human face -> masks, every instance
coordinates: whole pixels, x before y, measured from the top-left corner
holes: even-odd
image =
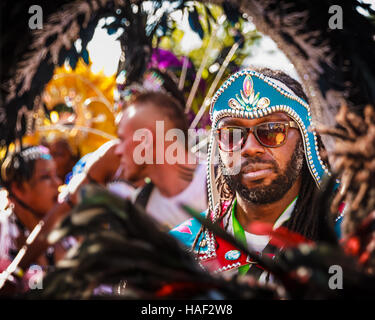
[[[66,174],[67,174],[71,171],[74,163],[73,156],[67,144],[67,142],[61,141],[56,141],[49,146],[50,152],[56,164],[57,168],[57,173],[60,179],[64,181]]]
[[[58,188],[61,182],[57,174],[56,165],[53,160],[37,159],[34,168],[34,172],[30,180],[23,183],[24,187],[21,200],[27,204],[37,212],[43,215],[47,213],[57,202],[58,192]]]
[[[270,148],[263,146],[256,138],[253,133],[249,134],[241,148],[234,157],[232,152],[227,152],[219,150],[222,165],[226,170],[224,172],[225,178],[232,190],[237,193],[249,202],[261,204],[271,203],[281,199],[292,186],[299,176],[301,171],[304,159],[303,145],[299,130],[291,127],[288,131],[285,143],[278,147]],[[218,125],[219,128],[230,126],[251,127],[266,122],[287,122],[291,120],[286,114],[280,113],[277,113],[258,119],[239,119],[228,117],[221,120]]]
[[[134,118],[136,111],[131,105],[128,109],[126,109],[119,124],[118,133],[119,142],[115,150],[115,154],[120,158],[120,165],[123,169],[123,173],[122,175],[124,179],[134,183],[146,177],[145,172],[145,164],[137,164],[134,158],[134,150],[140,142],[133,139],[135,130],[134,129],[134,123],[131,122]]]

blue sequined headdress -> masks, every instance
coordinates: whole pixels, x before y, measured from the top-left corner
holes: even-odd
[[[310,108],[307,102],[300,98],[289,88],[286,85],[279,81],[252,70],[241,70],[231,76],[226,80],[213,97],[211,104],[210,113],[212,124],[212,132],[217,128],[219,120],[225,117],[229,117],[251,119],[257,119],[278,112],[284,112],[298,124],[303,141],[306,159],[310,172],[319,188],[324,174],[329,174],[329,171],[321,159],[318,148],[317,138],[315,133],[312,129],[313,125]],[[213,174],[213,168],[209,168],[209,179],[210,197],[215,197]],[[212,133],[211,134],[209,153],[211,158],[209,162],[210,163],[216,148],[216,144]],[[210,198],[210,207],[214,206],[215,200],[213,204]]]

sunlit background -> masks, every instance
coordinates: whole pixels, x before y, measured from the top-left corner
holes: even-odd
[[[92,40],[88,45],[88,49],[92,65],[92,71],[95,73],[103,71],[105,75],[110,76],[116,73],[119,59],[121,54],[120,42],[116,40],[122,31],[120,29],[116,34],[109,35],[106,30],[102,28],[105,23],[105,19],[101,19],[96,29]],[[263,36],[254,47],[254,53],[245,60],[242,67],[251,65],[258,66],[266,66],[277,69],[281,69],[298,80],[298,76],[293,65],[287,58],[283,52],[279,50],[274,41],[269,36]],[[176,10],[171,16],[177,23],[180,30],[184,31],[184,36],[182,40],[181,46],[187,53],[192,50],[201,46],[202,42],[197,33],[193,32],[189,26],[187,15],[184,15],[181,10]],[[362,0],[363,3],[370,4],[373,9],[375,9],[375,0]],[[358,12],[364,15],[368,15],[368,12],[357,6]],[[250,21],[247,28],[254,29],[256,28]],[[147,0],[143,5],[147,8]],[[75,44],[79,46],[79,41]],[[342,18],[345,20],[345,16]]]
[[[116,34],[109,35],[103,27],[105,23],[105,19],[101,19],[95,31],[93,38],[88,45],[89,56],[92,63],[91,69],[95,73],[103,71],[105,75],[110,76],[116,73],[121,52],[120,43],[116,40],[122,31],[120,29]],[[283,52],[279,50],[275,42],[269,36],[263,36],[254,47],[253,54],[244,60],[243,67],[251,65],[262,67],[267,66],[271,68],[283,70],[298,80],[298,76],[292,63],[287,58]],[[202,41],[198,35],[190,29],[186,16],[179,11],[173,14],[173,18],[180,23],[178,23],[179,28],[184,32],[184,36],[181,42],[181,48],[188,53],[192,50],[201,47]],[[255,26],[249,21],[247,29],[255,30]],[[79,47],[79,40],[75,45]],[[243,30],[246,32],[250,30]]]

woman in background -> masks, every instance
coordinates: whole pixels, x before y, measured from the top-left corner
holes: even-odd
[[[3,162],[1,166],[1,184],[3,195],[6,189],[7,195],[7,204],[4,196],[2,202],[0,214],[0,261],[1,259],[0,271],[4,270],[14,258],[25,242],[30,233],[51,208],[57,203],[58,193],[58,188],[61,183],[61,181],[57,174],[56,165],[47,148],[40,146],[36,146],[26,148],[19,152],[14,153],[8,156]],[[58,247],[50,247],[45,254],[40,256],[34,263],[40,267],[40,269],[44,269],[55,264],[55,260],[60,258],[65,251],[60,244]],[[22,278],[24,275],[24,270],[19,270],[15,277]]]

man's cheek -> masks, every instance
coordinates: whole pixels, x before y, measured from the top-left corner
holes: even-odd
[[[280,173],[285,174],[288,168],[288,166],[289,164],[294,165],[294,164],[290,162],[293,160],[293,153],[292,151],[289,155],[289,157],[284,157],[282,163],[281,161],[277,161],[277,166]]]
[[[115,154],[117,154],[117,155],[122,157],[124,154],[126,150],[126,141],[122,141],[122,142],[118,144],[115,150]]]
[[[225,168],[223,168],[224,170],[224,174],[229,175],[236,175],[240,173],[241,169],[241,153],[239,152],[232,152],[234,153],[230,153],[224,154],[226,155],[222,157]]]

